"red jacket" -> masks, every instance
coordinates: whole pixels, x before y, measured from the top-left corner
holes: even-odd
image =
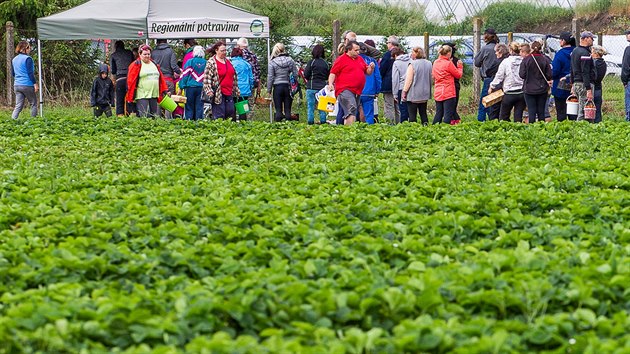
[[[140,58],[131,63],[128,69],[127,84],[127,88],[126,101],[132,103],[135,99],[135,93],[138,85],[138,81],[139,75],[142,65]],[[161,70],[160,66],[152,60],[152,61],[157,67],[159,74],[159,93],[158,102],[161,102],[164,93],[169,90]]]
[[[456,97],[455,79],[461,78],[463,74],[463,67],[456,67],[451,60],[445,56],[440,56],[433,64],[432,73],[435,81],[434,88],[434,97],[435,101],[444,101],[451,98]]]

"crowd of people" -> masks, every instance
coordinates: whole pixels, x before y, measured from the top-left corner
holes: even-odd
[[[338,57],[331,66],[326,60],[324,47],[320,44],[312,46],[312,57],[301,71],[282,43],[275,44],[268,62],[267,93],[274,106],[276,121],[291,120],[292,104],[298,77],[303,79],[306,88],[307,124],[327,123],[328,112],[317,109],[317,94],[324,89],[334,93],[338,104],[336,123],[349,125],[358,120],[372,125],[379,120],[378,95],[383,94],[383,116],[387,122],[395,124],[407,121],[429,124],[427,104],[433,98],[436,108],[432,123],[458,124],[461,120],[458,110],[463,63],[457,56],[457,44],[445,43],[438,48],[438,59],[431,63],[422,47],[413,47],[408,54],[395,35],[387,38],[387,50],[382,54],[372,41],[358,42],[355,32],[345,31],[338,52]],[[113,106],[117,116],[135,114],[141,117],[176,116],[193,120],[204,119],[204,103],[210,104],[213,119],[247,120],[251,112],[235,112],[235,104],[246,101],[251,108],[262,87],[258,57],[248,49],[248,39],[240,38],[228,57],[228,47],[221,40],[206,50],[193,39],[184,40],[184,57],[178,62],[175,52],[165,39],[157,39],[155,49],[146,44],[132,50],[126,49],[123,41],[117,41],[108,66],[102,64],[92,86],[90,100],[95,116],[111,116]],[[575,39],[569,31],[560,34],[560,48],[552,60],[543,53],[543,42],[500,44],[496,31],[489,27],[483,34],[484,45],[474,57],[474,66],[478,67],[483,82],[477,117],[480,122],[493,119],[531,123],[550,120],[549,105],[553,95],[558,120],[588,120],[595,123],[602,121],[602,81],[606,73],[605,48],[593,44],[594,35],[586,30]],[[37,115],[37,83],[35,79],[33,59],[29,55],[31,48],[27,41],[18,43],[12,65],[16,100],[12,117],[16,119],[27,101],[31,104],[31,116]],[[630,122],[630,45],[624,52],[621,77],[625,90],[626,120]],[[185,95],[186,102],[183,108],[161,109],[160,102],[173,95]],[[483,98],[502,89],[500,104],[484,105]],[[625,35],[630,43],[630,30]]]

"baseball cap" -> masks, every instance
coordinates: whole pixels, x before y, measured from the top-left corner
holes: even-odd
[[[487,28],[484,32],[484,34],[496,35],[496,32],[494,28]]]
[[[585,31],[581,33],[580,38],[583,39],[590,38],[594,38],[594,36],[592,32],[588,31]]]
[[[563,32],[559,35],[559,39],[566,41],[564,42],[569,42],[572,36],[572,33],[570,32]]]

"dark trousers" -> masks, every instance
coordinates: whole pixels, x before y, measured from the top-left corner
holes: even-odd
[[[529,115],[529,123],[534,123],[537,121],[545,121],[545,104],[546,106],[548,96],[547,93],[543,93],[535,95],[525,94],[524,95],[527,106]]]
[[[275,121],[290,120],[291,116],[291,112],[292,98],[290,94],[290,87],[288,83],[286,84],[279,84],[273,85],[273,99],[275,111]]]
[[[574,121],[577,119],[577,115],[567,115],[567,110],[566,97],[554,97],[555,105],[556,106],[557,118],[558,121],[563,121],[567,119]]]
[[[223,95],[221,103],[218,104],[212,103],[212,120],[220,119],[224,119],[233,118],[235,111],[234,100],[232,96]]]
[[[456,91],[456,97],[455,108],[454,119],[457,120],[461,120],[461,118],[458,112],[457,113],[457,108],[459,103],[460,97],[460,90],[461,86],[458,79],[455,83]]]
[[[139,117],[151,117],[155,118],[160,116],[158,102],[158,98],[152,98],[148,99],[138,99],[136,102],[137,113]]]
[[[510,115],[512,110],[514,110],[514,122],[522,122],[523,113],[526,105],[523,93],[518,94],[505,94],[500,105],[500,110],[499,119],[503,121],[510,121]]]
[[[450,124],[454,117],[456,105],[456,97],[454,97],[443,101],[436,101],[436,114],[434,118],[433,124],[443,123]]]
[[[135,104],[131,103],[125,102],[125,98],[127,91],[127,79],[128,78],[125,77],[116,79],[115,92],[116,115],[125,115],[125,106],[127,109],[126,114],[136,113]]]
[[[417,115],[419,114],[423,125],[428,125],[427,106],[427,102],[419,103],[407,102],[407,107],[409,114],[409,122],[417,122]]]
[[[408,121],[409,119],[409,113],[407,108],[407,104],[404,102],[402,102],[402,90],[399,90],[398,93],[397,97],[400,113],[400,120],[401,122]]]
[[[203,119],[203,112],[204,104],[201,99],[202,87],[201,86],[197,87],[190,87],[186,88],[185,93],[186,95],[185,112],[184,118],[188,120],[196,120]]]
[[[111,107],[109,104],[97,104],[94,108],[94,116],[96,117],[100,117],[104,113],[106,117],[110,117],[112,116],[112,112]]]
[[[596,116],[594,122],[594,123],[598,123],[602,121],[602,110],[603,98],[602,89],[595,89],[593,92],[593,100],[596,106]]]

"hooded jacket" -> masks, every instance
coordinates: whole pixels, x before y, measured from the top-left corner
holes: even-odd
[[[404,85],[407,68],[411,61],[410,54],[403,54],[398,56],[394,62],[392,69],[392,93],[397,96],[398,91],[402,90]]]
[[[298,75],[297,68],[293,59],[286,54],[281,54],[270,61],[268,65],[268,70],[267,91],[271,93],[273,85],[282,84],[289,84],[289,73],[293,72],[293,74],[297,79]]]
[[[182,89],[186,89],[192,87],[202,87],[203,85],[204,73],[206,65],[206,60],[201,57],[193,57],[186,62],[179,83],[179,87]]]
[[[109,77],[109,70],[107,64],[99,64],[99,74],[95,79],[92,86],[91,90],[90,99],[91,106],[103,105],[107,105],[114,106],[115,90],[114,85],[112,81]],[[101,73],[106,73],[107,75],[104,79],[101,77]]]
[[[444,101],[456,97],[455,80],[461,78],[463,74],[463,67],[460,68],[455,66],[449,58],[445,56],[439,56],[433,64],[432,73],[435,81],[434,88],[434,99],[437,101]]]
[[[156,48],[152,51],[151,56],[152,60],[159,64],[162,70],[163,75],[167,78],[174,78],[174,74],[181,74],[181,70],[178,66],[176,57],[174,52],[170,46],[166,43],[161,43],[156,46]]]
[[[381,88],[381,77],[378,65],[375,59],[371,57],[366,54],[360,54],[360,55],[369,67],[370,63],[375,63],[374,71],[369,75],[365,74],[366,81],[361,95],[364,96],[372,96],[372,97],[376,95],[380,92]]]
[[[523,80],[519,75],[520,66],[523,59],[520,55],[513,55],[503,60],[499,66],[495,76],[489,87],[495,90],[500,87],[502,88],[504,92],[513,92],[517,91],[522,93],[523,84]]]
[[[570,46],[568,47],[563,47],[556,53],[552,62],[552,79],[553,77],[552,92],[553,96],[557,98],[564,99],[568,98],[570,94],[570,90],[563,90],[557,88],[560,79],[570,74],[571,70],[571,54],[575,47]]]

